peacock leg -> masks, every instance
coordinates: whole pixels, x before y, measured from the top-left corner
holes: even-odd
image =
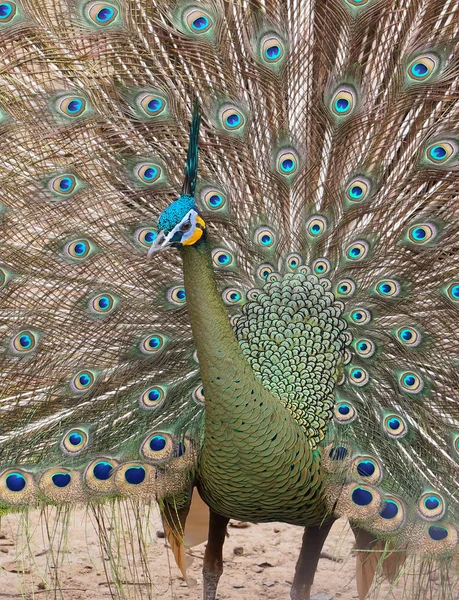
[[[322,524],[320,527],[305,527],[300,554],[296,566],[294,579],[290,594],[291,600],[309,600],[311,589],[323,545],[334,521],[332,520]]]
[[[223,563],[222,552],[226,534],[226,530],[229,519],[218,514],[210,509],[209,531],[208,540],[204,556],[203,569],[204,591],[203,600],[215,600],[217,587],[219,579],[223,571]]]

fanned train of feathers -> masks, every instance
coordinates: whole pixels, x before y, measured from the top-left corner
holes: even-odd
[[[186,504],[199,463],[204,397],[187,312],[180,257],[173,251],[147,261],[159,214],[180,193],[194,98],[202,108],[196,200],[209,229],[216,280],[242,348],[258,376],[302,422],[314,448],[320,448],[330,514],[346,515],[355,527],[361,560],[360,591],[367,592],[365,570],[377,554],[390,557],[380,566],[392,580],[404,578],[415,561],[421,574],[404,597],[416,598],[429,591],[429,571],[441,568],[440,600],[457,598],[458,582],[447,573],[459,546],[459,398],[458,394],[459,234],[459,3],[455,0],[308,0],[169,2],[156,0],[47,2],[6,0],[0,5],[0,333],[0,511],[47,505],[91,504],[103,531],[108,503],[123,495],[147,502],[156,497],[166,512]],[[331,360],[326,353],[309,358],[319,317],[289,326],[288,315],[295,312],[295,288],[290,296],[275,292],[290,277],[321,284],[334,294],[347,322],[347,347],[338,383],[317,380],[318,362]],[[297,393],[308,388],[318,404]]]

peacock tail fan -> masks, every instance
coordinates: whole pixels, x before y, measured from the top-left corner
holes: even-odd
[[[64,1],[6,0],[0,3],[0,353],[0,513],[39,507],[45,517],[56,509],[64,534],[70,508],[86,504],[99,531],[114,597],[151,597],[141,586],[123,587],[127,567],[154,583],[142,549],[138,563],[123,568],[114,550],[121,545],[117,532],[128,529],[139,548],[144,548],[150,503],[159,502],[173,550],[184,569],[183,535],[205,433],[204,414],[205,395],[188,315],[180,255],[172,251],[147,259],[158,232],[158,217],[181,192],[193,199],[205,222],[217,286],[243,352],[257,377],[299,423],[315,456],[320,456],[320,488],[329,516],[347,516],[357,535],[359,594],[379,593],[379,573],[400,584],[405,598],[423,598],[430,572],[441,572],[438,600],[457,599],[458,581],[447,574],[459,548],[459,399],[457,322],[459,313],[459,90],[459,3],[455,0],[313,0],[169,2],[161,0]],[[420,576],[407,584],[413,565]],[[122,497],[134,508],[126,514]]]

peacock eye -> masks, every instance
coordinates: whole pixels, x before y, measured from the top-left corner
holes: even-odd
[[[180,229],[182,232],[186,232],[186,231],[190,230],[191,226],[191,222],[190,221],[186,221],[188,222],[182,224],[180,228]]]
[[[103,27],[113,24],[116,20],[120,12],[118,7],[114,3],[102,2],[89,2],[84,8],[84,13],[91,23]]]
[[[17,8],[14,2],[7,1],[0,4],[0,24],[2,24],[10,21],[14,18],[17,13]]]

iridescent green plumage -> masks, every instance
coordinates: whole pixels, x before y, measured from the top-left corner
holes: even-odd
[[[214,600],[225,525],[229,517],[262,521],[277,519],[306,526],[305,543],[291,594],[294,599],[308,599],[318,553],[333,519],[347,515],[357,536],[359,593],[363,599],[379,570],[400,584],[402,596],[421,599],[424,575],[440,567],[439,600],[457,598],[457,581],[446,573],[458,550],[459,509],[457,500],[459,419],[457,389],[459,282],[457,245],[459,140],[458,127],[458,3],[439,0],[366,0],[242,2],[128,1],[50,3],[8,0],[0,4],[0,228],[0,309],[2,325],[0,408],[0,511],[25,510],[33,506],[87,504],[97,513],[101,505],[126,496],[140,502],[159,501],[173,549],[183,568],[183,534],[195,487],[211,509],[211,529],[205,564],[205,598]],[[413,563],[420,575],[412,588],[403,582]],[[379,594],[377,577],[370,593]]]

